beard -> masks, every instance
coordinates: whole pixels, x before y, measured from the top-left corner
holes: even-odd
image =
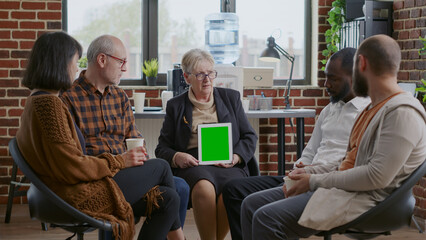
[[[332,103],[336,103],[340,101],[341,100],[346,97],[346,96],[350,91],[351,86],[350,85],[348,82],[345,82],[343,87],[341,91],[336,95],[334,96],[330,96],[330,102]]]
[[[363,76],[361,74],[357,68],[355,68],[353,74],[353,90],[356,96],[367,97],[368,95],[368,88],[367,79]]]

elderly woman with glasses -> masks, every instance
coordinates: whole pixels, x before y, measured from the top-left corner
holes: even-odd
[[[198,49],[193,49],[184,54],[181,64],[184,78],[190,86],[188,91],[168,101],[166,111],[166,115],[159,139],[159,143],[155,152],[157,157],[167,160],[171,165],[174,175],[181,177],[187,181],[191,189],[191,202],[196,223],[201,239],[224,239],[229,230],[226,212],[221,195],[223,185],[230,179],[249,176],[249,169],[255,163],[254,152],[256,147],[257,137],[246,116],[241,103],[239,92],[231,89],[213,87],[213,80],[217,77],[217,73],[214,69],[214,59],[208,52]],[[231,164],[199,165],[198,154],[198,137],[197,129],[198,125],[208,123],[232,123],[233,160]]]

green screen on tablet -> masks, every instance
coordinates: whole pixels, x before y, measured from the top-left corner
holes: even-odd
[[[232,128],[231,123],[220,123],[216,124],[202,124],[198,126],[198,148],[200,164],[231,163],[233,154],[232,149]]]

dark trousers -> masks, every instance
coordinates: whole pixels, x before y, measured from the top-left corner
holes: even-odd
[[[159,201],[160,208],[152,210],[151,217],[146,219],[139,234],[138,239],[152,239],[165,240],[169,231],[178,229],[181,226],[179,218],[179,206],[180,202],[179,197],[175,190],[174,179],[168,163],[161,159],[150,159],[141,166],[123,169],[116,174],[113,178],[121,189],[126,199],[131,205],[136,219],[146,215],[146,201],[142,198],[150,189],[157,185],[162,193],[163,200]]]
[[[276,187],[282,185],[284,181],[282,176],[255,176],[253,177],[249,177],[230,180],[224,187],[222,192],[223,196],[223,200],[226,208],[231,234],[233,240],[238,240],[242,239],[241,224],[241,205],[243,200],[249,195],[256,192]]]

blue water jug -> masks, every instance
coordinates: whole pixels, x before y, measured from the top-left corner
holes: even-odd
[[[234,62],[238,59],[240,54],[239,43],[239,20],[238,16],[234,13],[214,13],[208,15],[205,19],[205,49],[211,53],[215,60],[216,64],[229,64]]]

